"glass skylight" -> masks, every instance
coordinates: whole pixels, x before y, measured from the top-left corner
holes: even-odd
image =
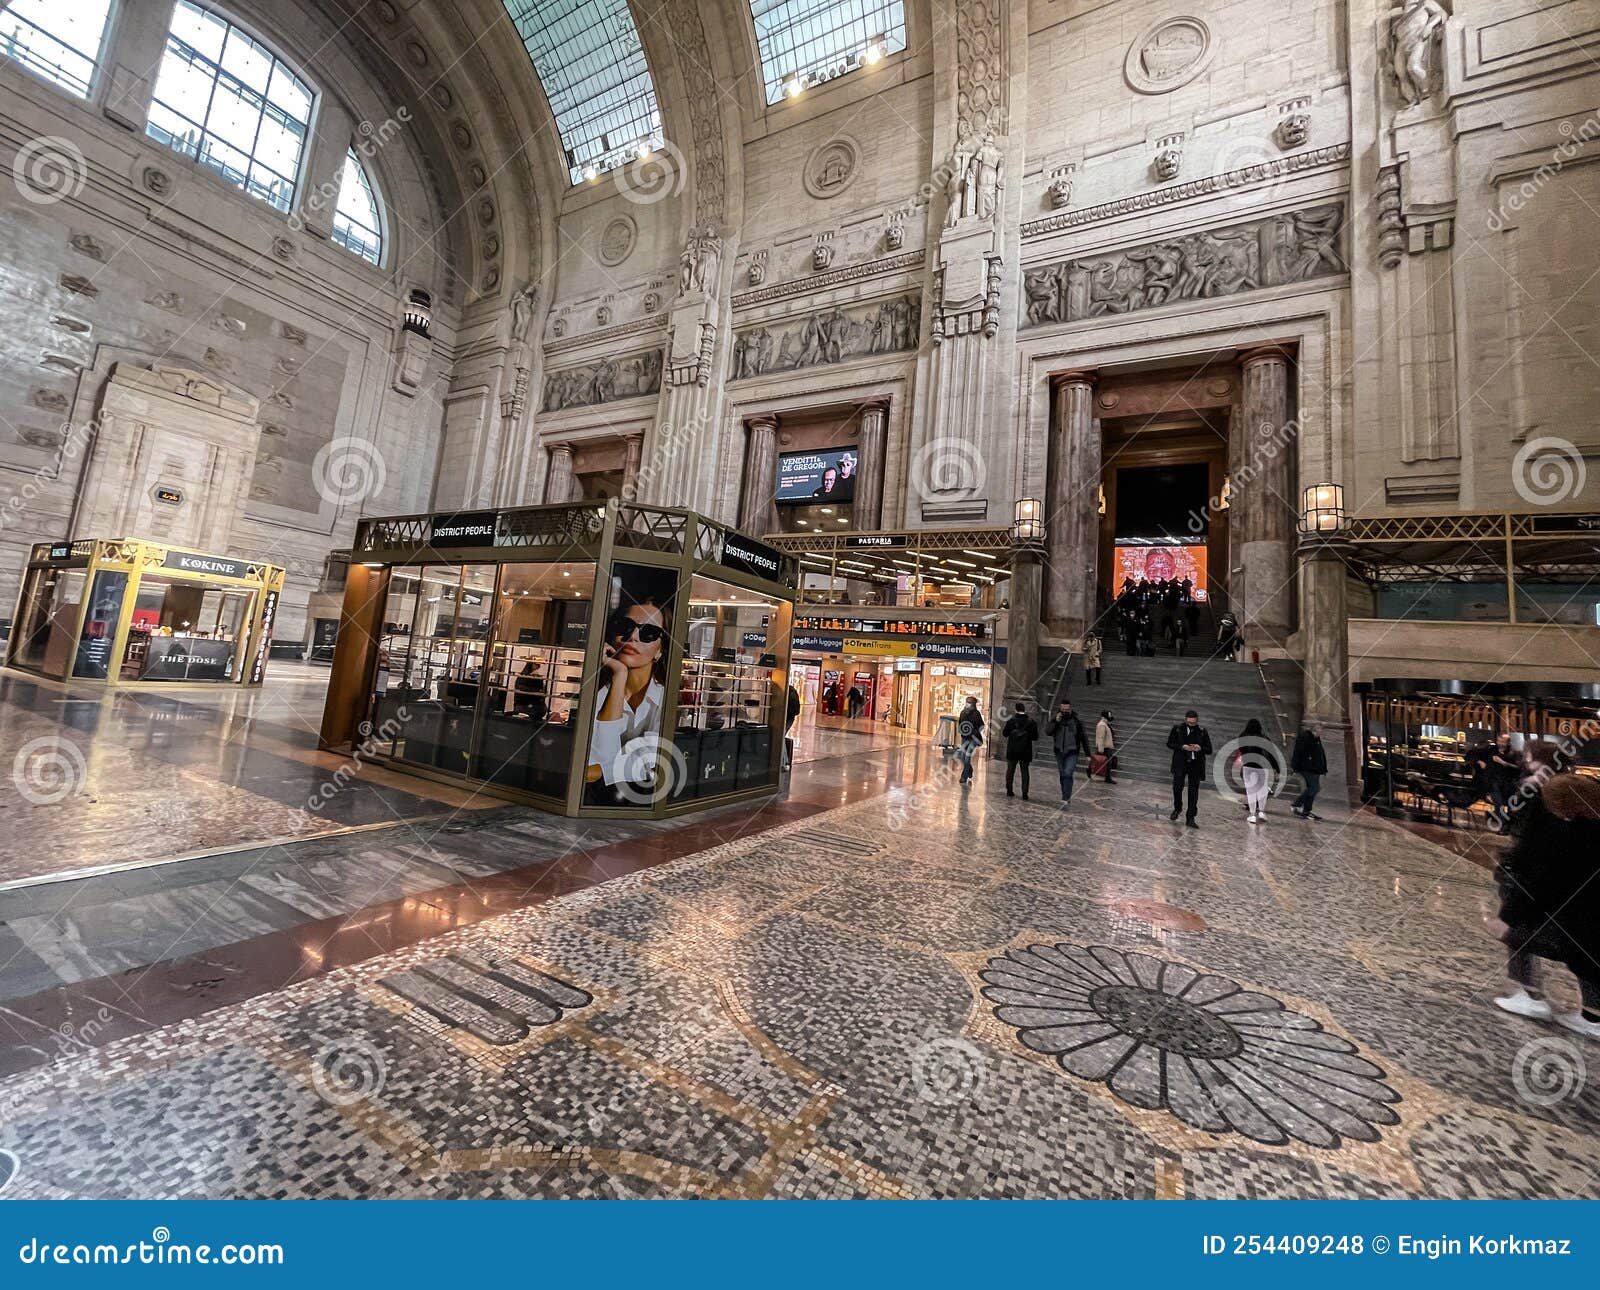
[[[772,104],[809,86],[869,65],[906,47],[906,26],[903,0],[750,0],[767,101]]]

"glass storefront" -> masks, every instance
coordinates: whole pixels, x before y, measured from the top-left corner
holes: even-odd
[[[324,747],[351,746],[421,772],[465,779],[572,814],[667,813],[776,786],[781,748],[782,685],[792,623],[793,564],[781,554],[689,512],[571,504],[491,513],[365,521],[355,550],[323,728]],[[343,692],[353,684],[365,698],[360,730]]]
[[[15,629],[8,647],[7,663],[54,678],[104,681],[113,684],[259,684],[264,673],[284,570],[260,562],[200,553],[137,540],[117,539],[38,545],[33,549],[20,596]]]
[[[1519,755],[1533,740],[1555,743],[1567,769],[1600,776],[1600,687],[1554,682],[1476,682],[1399,680],[1357,684],[1361,698],[1362,728],[1360,734],[1362,799],[1388,809],[1443,823],[1486,823],[1493,808],[1480,762],[1483,753],[1503,734],[1510,736],[1512,751]]]

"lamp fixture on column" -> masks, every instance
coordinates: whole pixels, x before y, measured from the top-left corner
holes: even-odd
[[[1021,498],[1016,503],[1012,535],[1014,543],[1020,545],[1036,545],[1044,542],[1045,531],[1042,516],[1042,502],[1035,498]]]
[[[1218,496],[1217,505],[1217,510],[1228,510],[1231,506],[1233,487],[1230,475],[1225,474]]]
[[[1342,485],[1325,483],[1309,486],[1304,491],[1300,526],[1302,532],[1310,534],[1335,534],[1346,528],[1347,518],[1344,510]]]
[[[403,329],[424,337],[429,337],[431,322],[431,296],[425,289],[416,288],[411,290],[403,312]]]
[[[1104,516],[1107,512],[1107,503],[1105,491],[1103,484],[1097,485],[1097,515]]]

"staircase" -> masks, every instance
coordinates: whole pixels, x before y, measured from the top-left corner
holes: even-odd
[[[1268,737],[1281,746],[1286,736],[1261,669],[1247,662],[1229,662],[1211,656],[1209,642],[1179,658],[1158,646],[1155,658],[1130,657],[1108,649],[1104,658],[1103,685],[1084,686],[1080,660],[1075,659],[1069,675],[1068,697],[1091,733],[1102,709],[1112,713],[1118,744],[1118,774],[1158,780],[1170,779],[1170,750],[1165,746],[1168,733],[1190,707],[1196,710],[1217,749],[1237,737],[1250,718],[1260,719]],[[1040,741],[1048,753],[1048,741]]]

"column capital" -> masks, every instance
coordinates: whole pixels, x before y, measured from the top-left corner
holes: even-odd
[[[1048,378],[1052,386],[1059,387],[1073,385],[1083,386],[1091,389],[1097,384],[1099,377],[1098,371],[1093,369],[1071,369],[1064,371],[1050,373]]]
[[[1269,361],[1287,362],[1295,355],[1295,347],[1289,342],[1270,342],[1257,345],[1239,348],[1238,361],[1243,368]]]
[[[758,429],[774,431],[779,427],[779,418],[777,413],[757,413],[744,419],[747,428],[754,430]]]

